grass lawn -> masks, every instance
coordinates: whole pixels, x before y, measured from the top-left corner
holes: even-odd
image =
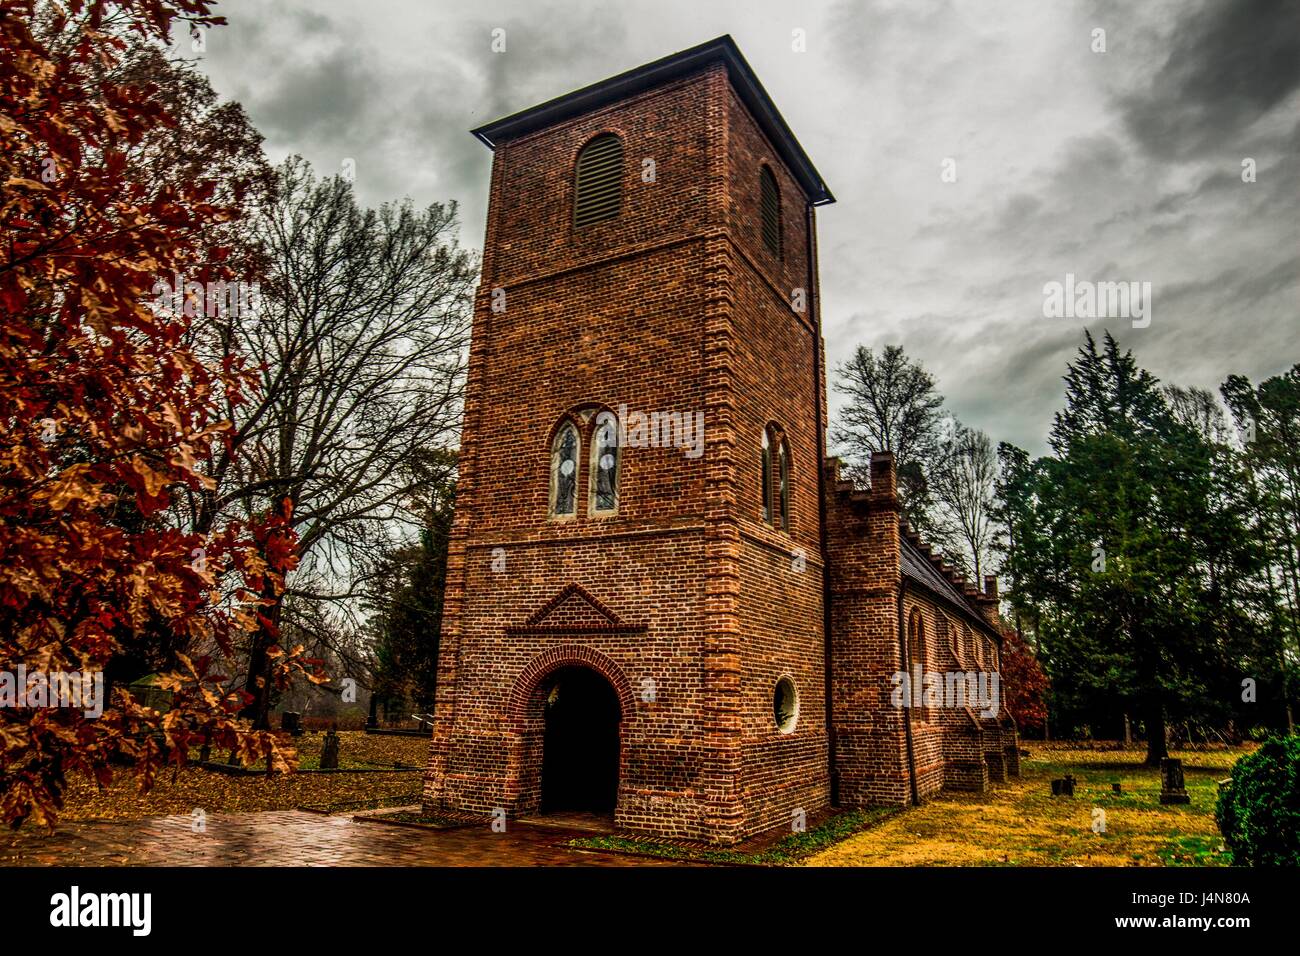
[[[307,806],[335,810],[419,802],[423,768],[428,758],[428,738],[368,735],[358,731],[340,731],[340,767],[391,767],[398,762],[421,769],[397,773],[308,773],[247,776],[232,776],[195,767],[162,770],[149,793],[141,793],[137,781],[127,767],[115,768],[113,783],[101,792],[90,778],[71,777],[61,820],[128,819],[174,814],[187,814],[197,807],[213,813],[289,809]],[[303,735],[297,741],[301,766],[308,769],[318,766],[324,733]],[[228,755],[214,750],[210,759],[222,763]]]
[[[1143,767],[1144,750],[1100,750],[1027,742],[1021,745],[1032,754],[1021,762],[1021,776],[987,794],[946,794],[891,818],[808,859],[806,865],[843,866],[987,865],[1034,866],[1230,866],[1231,854],[1225,850],[1213,816],[1218,780],[1228,776],[1234,761],[1247,752],[1244,748],[1171,752],[1183,762],[1190,805],[1159,805],[1160,771]],[[1076,797],[1051,797],[1050,781],[1069,772],[1076,776]],[[1105,811],[1105,833],[1093,832],[1094,807]],[[1122,793],[1112,794],[1112,783],[1121,783]]]

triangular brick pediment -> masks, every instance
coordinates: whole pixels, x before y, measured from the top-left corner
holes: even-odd
[[[553,598],[527,618],[523,624],[508,627],[506,631],[517,633],[532,632],[565,633],[632,632],[645,630],[644,626],[629,625],[578,584],[569,584]]]

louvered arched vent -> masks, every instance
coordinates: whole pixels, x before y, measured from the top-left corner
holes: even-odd
[[[762,235],[764,243],[771,252],[779,258],[782,254],[780,194],[775,178],[770,169],[764,165],[760,174],[760,198]]]
[[[576,227],[580,227],[617,217],[620,213],[623,164],[623,147],[621,139],[613,134],[602,134],[587,144],[579,155],[577,163],[574,214]]]

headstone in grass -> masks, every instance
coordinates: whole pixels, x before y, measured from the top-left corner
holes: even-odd
[[[1159,800],[1162,805],[1190,803],[1190,797],[1185,788],[1185,782],[1181,759],[1165,757],[1161,759],[1161,791]]]
[[[286,711],[281,714],[281,730],[287,732],[294,737],[298,737],[302,735],[303,731],[301,725],[301,714],[297,712]]]
[[[323,743],[319,765],[319,769],[338,769],[339,761],[339,740],[334,728],[331,728],[327,734]]]
[[[1122,784],[1119,782],[1113,782],[1112,785],[1112,792],[1117,795],[1122,794]]]

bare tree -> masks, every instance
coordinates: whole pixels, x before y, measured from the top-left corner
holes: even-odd
[[[1183,387],[1171,384],[1161,388],[1176,421],[1198,433],[1207,443],[1215,445],[1227,444],[1230,434],[1223,408],[1214,394],[1206,389],[1195,387]]]
[[[978,586],[988,565],[995,532],[993,516],[997,475],[997,460],[991,440],[983,431],[966,427],[954,419],[930,471],[930,488],[939,507],[938,523],[947,530],[947,540],[960,543]]]
[[[834,389],[849,398],[831,435],[855,471],[862,472],[872,450],[893,452],[904,513],[918,530],[929,532],[927,466],[939,449],[940,409],[944,401],[929,373],[918,363],[911,361],[900,346],[890,345],[878,357],[868,348],[859,346],[849,360],[837,366]]]
[[[215,488],[201,500],[195,520],[200,527],[290,504],[303,560],[288,582],[288,600],[269,605],[250,649],[246,688],[254,697],[248,713],[260,726],[266,723],[270,690],[264,679],[284,615],[319,601],[346,607],[363,592],[363,578],[390,545],[419,524],[419,491],[428,476],[409,466],[420,449],[456,446],[460,419],[473,284],[478,270],[474,257],[456,245],[457,205],[436,203],[419,212],[408,202],[365,211],[357,206],[350,184],[340,177],[317,180],[304,160],[294,156],[278,168],[275,193],[256,219],[255,234],[267,276],[257,310],[229,310],[210,319],[209,331],[225,347],[260,363],[260,390],[243,405],[232,402],[227,410],[235,428],[230,450],[214,467]],[[299,628],[310,625],[311,614],[302,613]]]

